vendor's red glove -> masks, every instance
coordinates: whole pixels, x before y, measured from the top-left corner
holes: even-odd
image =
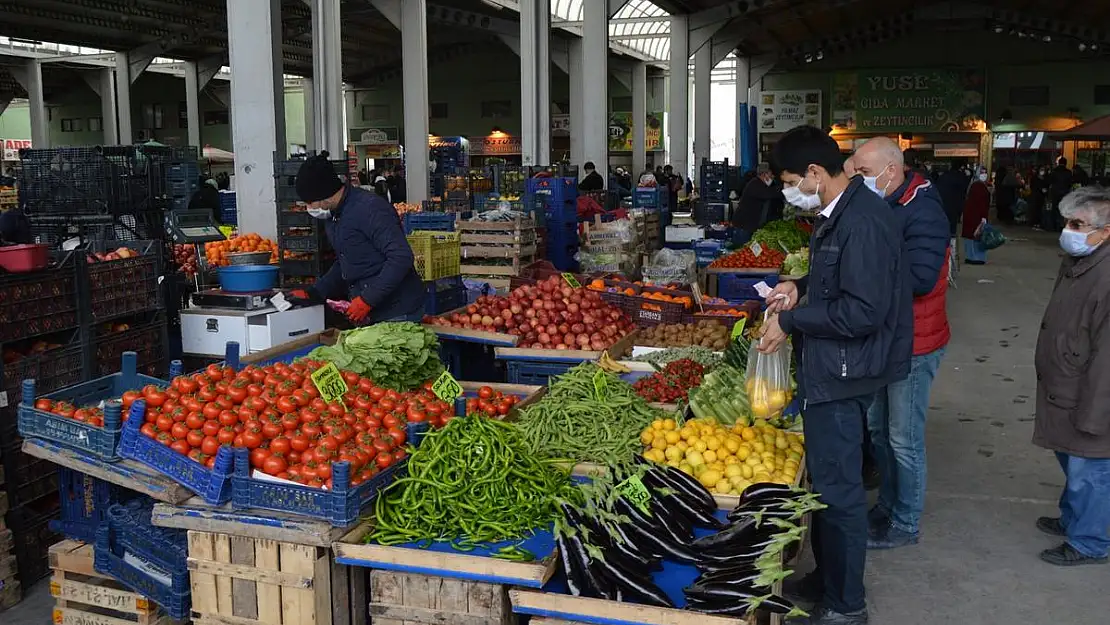
[[[365,302],[361,297],[356,297],[351,302],[351,304],[347,311],[347,318],[353,323],[362,323],[370,314],[372,307]]]
[[[293,290],[290,294],[294,298],[307,300],[311,298],[310,297],[306,290],[302,289]]]

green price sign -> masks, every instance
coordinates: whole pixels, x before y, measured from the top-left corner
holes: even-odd
[[[742,335],[746,325],[746,318],[742,318],[733,325],[731,332],[731,339],[734,341],[740,338]]]
[[[645,513],[650,513],[650,507],[651,495],[647,488],[643,483],[639,476],[633,475],[616,486],[616,490],[631,503]]]
[[[574,273],[567,272],[562,274],[562,276],[568,285],[572,288],[579,288],[581,285],[573,274]]]
[[[311,374],[310,377],[320,394],[321,398],[327,402],[338,401],[342,402],[342,399],[348,390],[348,387],[344,380],[342,375],[337,366],[333,363],[329,363]]]
[[[433,393],[443,401],[453,404],[456,399],[463,393],[463,389],[450,372],[445,370],[433,383],[432,388]]]

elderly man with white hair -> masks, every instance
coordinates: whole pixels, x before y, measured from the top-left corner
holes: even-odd
[[[1060,517],[1040,517],[1035,524],[1043,532],[1066,539],[1061,544],[1040,554],[1042,561],[1061,566],[1106,563],[1110,554],[1110,244],[1110,190],[1100,187],[1082,187],[1065,196],[1057,205],[1066,225],[1058,240],[1065,254],[1041,326],[1036,348],[1037,398],[1033,444],[1054,451],[1067,479],[1059,501]]]
[[[899,220],[913,292],[913,352],[909,376],[879,390],[867,416],[872,447],[881,482],[877,503],[869,513],[869,549],[889,549],[913,544],[918,541],[920,520],[925,502],[926,475],[925,427],[931,386],[950,337],[950,331],[946,313],[946,295],[948,284],[949,225],[938,190],[922,174],[904,168],[903,155],[894,141],[885,137],[876,137],[863,144],[851,158],[851,165],[870,190],[884,198]]]

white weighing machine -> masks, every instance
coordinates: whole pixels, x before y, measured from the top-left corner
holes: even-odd
[[[272,348],[310,334],[324,331],[324,305],[278,310],[270,299],[277,291],[273,290],[256,293],[231,293],[216,289],[192,293],[190,307],[180,312],[184,354],[219,358],[225,355],[227,341],[238,341],[243,355]]]

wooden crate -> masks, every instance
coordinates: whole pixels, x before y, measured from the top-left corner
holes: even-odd
[[[367,625],[365,573],[361,569],[335,564],[330,548],[203,531],[188,530],[188,564],[191,580],[193,620],[198,625]]]
[[[56,602],[53,613],[53,624],[58,625],[169,625],[178,622],[166,615],[157,605],[140,594],[130,591],[110,577],[96,571],[94,567],[93,545],[67,539],[50,547],[48,553],[49,563],[53,573],[50,584],[50,591]]]
[[[370,611],[373,625],[507,625],[516,622],[508,595],[508,587],[504,585],[444,578],[419,574],[379,570],[372,570]]]

